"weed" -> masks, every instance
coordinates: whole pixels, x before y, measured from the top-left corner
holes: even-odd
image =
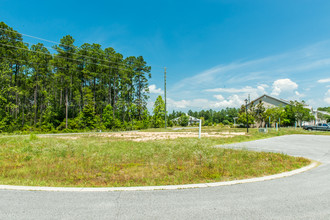
[[[30,141],[34,141],[38,139],[37,135],[32,133],[30,135],[30,139],[29,137]]]

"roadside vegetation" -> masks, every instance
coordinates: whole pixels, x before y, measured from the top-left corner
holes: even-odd
[[[143,141],[138,142],[133,139],[127,140],[124,133],[116,137],[108,137],[98,133],[92,134],[57,136],[40,136],[34,135],[13,137],[7,136],[0,137],[0,184],[47,186],[68,186],[91,187],[164,185],[171,184],[182,184],[225,181],[275,174],[299,168],[310,163],[308,159],[292,157],[284,154],[215,148],[216,145],[257,139],[296,132],[290,131],[270,132],[266,134],[262,134],[253,129],[249,135],[238,135],[227,137],[224,129],[209,128],[206,132],[214,134],[221,133],[224,137],[211,137],[198,139],[196,134],[196,138],[180,138],[163,140]],[[227,130],[233,133],[243,131],[240,129],[235,130]]]

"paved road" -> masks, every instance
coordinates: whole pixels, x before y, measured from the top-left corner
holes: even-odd
[[[321,166],[301,174],[285,178],[268,181],[226,186],[194,189],[123,192],[55,192],[0,190],[0,219],[330,219],[330,136],[291,135],[233,145],[229,147],[244,147],[268,151],[278,151],[297,156],[303,156],[322,162]]]

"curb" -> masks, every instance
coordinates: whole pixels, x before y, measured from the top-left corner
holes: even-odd
[[[221,186],[227,186],[231,185],[247,183],[258,182],[276,179],[287,177],[301,173],[317,167],[321,163],[313,161],[310,165],[291,171],[268,176],[240,180],[228,181],[224,182],[204,183],[197,184],[175,185],[153,186],[128,187],[68,187],[50,187],[28,186],[0,185],[0,190],[10,190],[33,191],[44,191],[65,192],[101,192],[124,191],[139,191],[162,190],[171,190],[182,189],[197,188],[201,188]]]

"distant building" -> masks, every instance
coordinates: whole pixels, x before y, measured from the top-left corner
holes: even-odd
[[[199,120],[201,119],[198,119],[192,116],[189,116],[186,112],[186,116],[190,117],[189,118],[188,125],[193,125],[191,124],[199,123]],[[178,117],[172,120],[172,121],[177,124],[179,123],[180,117]]]
[[[304,107],[310,109],[310,110],[312,114],[315,118],[315,120],[313,121],[307,122],[303,122],[303,125],[315,125],[317,123],[327,123],[327,121],[325,119],[319,118],[320,114],[325,115],[330,115],[330,113],[328,112],[322,111],[316,110],[318,109],[313,109],[313,107],[307,105]]]
[[[248,104],[248,108],[249,107],[252,105],[254,106],[260,103],[261,100],[263,104],[263,105],[266,109],[269,108],[282,106],[283,107],[287,106],[285,105],[290,105],[290,102],[282,99],[276,98],[265,94],[255,99]]]

